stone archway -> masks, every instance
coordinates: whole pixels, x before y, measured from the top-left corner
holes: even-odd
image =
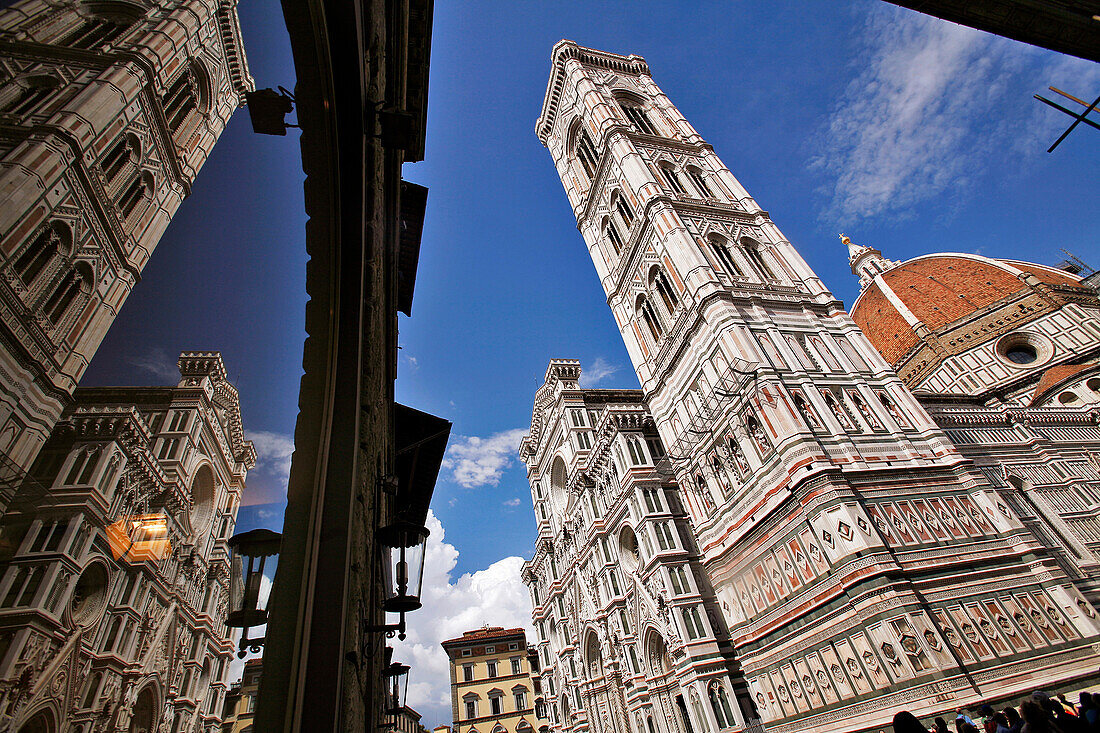
[[[52,712],[48,709],[43,709],[36,714],[20,727],[18,733],[56,733],[57,729],[57,725]]]
[[[131,718],[128,733],[153,733],[156,721],[156,696],[152,685],[148,685],[139,693],[134,704]]]

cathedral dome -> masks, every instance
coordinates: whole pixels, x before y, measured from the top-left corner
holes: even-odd
[[[941,332],[960,322],[1042,284],[1065,287],[1080,287],[1080,279],[1060,270],[1036,264],[988,258],[976,255],[951,253],[920,256],[887,269],[869,282],[852,307],[851,316],[886,360],[896,366],[908,352],[922,340],[921,334]]]

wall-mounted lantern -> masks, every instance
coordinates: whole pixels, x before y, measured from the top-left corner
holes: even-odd
[[[267,557],[279,554],[281,546],[281,534],[265,529],[256,529],[232,537],[227,541],[233,553],[232,567],[233,577],[232,584],[234,588],[243,587],[239,604],[234,604],[224,623],[230,627],[244,629],[239,645],[238,657],[243,658],[249,650],[257,654],[264,644],[265,638],[248,639],[248,628],[266,625],[268,617],[267,608],[260,608],[259,593]]]
[[[390,549],[390,586],[387,591],[387,597],[383,602],[384,612],[400,614],[398,623],[367,627],[367,631],[385,631],[388,637],[396,634],[404,641],[406,629],[405,614],[420,608],[426,545],[429,529],[420,525],[405,521],[399,521],[379,529],[377,537],[380,544]]]
[[[384,669],[383,674],[387,682],[387,704],[386,715],[395,716],[400,714],[404,705],[403,701],[407,702],[408,674],[412,667],[398,662],[393,662]]]

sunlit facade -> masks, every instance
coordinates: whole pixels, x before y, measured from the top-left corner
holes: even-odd
[[[670,458],[670,481],[687,514],[683,527],[700,554],[703,573],[717,600],[728,640],[739,672],[734,720],[706,722],[694,712],[654,717],[651,733],[727,730],[763,723],[769,731],[837,733],[881,728],[902,705],[921,716],[945,713],[995,694],[1006,697],[1093,678],[1100,624],[1095,606],[1100,436],[1094,405],[1100,397],[1097,295],[1078,278],[1048,267],[969,256],[945,256],[941,262],[898,264],[853,248],[851,264],[866,288],[850,315],[708,144],[655,84],[643,58],[601,52],[564,40],[554,47],[551,74],[536,132],[551,155],[638,377],[645,406]],[[598,699],[582,700],[587,710],[561,722],[561,730],[599,730]],[[562,485],[579,496],[590,479],[583,462],[567,463]],[[562,557],[569,545],[551,535],[546,552]],[[599,611],[573,611],[583,623],[599,622]]]

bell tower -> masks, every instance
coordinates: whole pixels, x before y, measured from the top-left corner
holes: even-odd
[[[551,74],[536,131],[554,161],[669,457],[709,579],[719,599],[748,688],[741,707],[783,730],[848,731],[889,722],[905,689],[907,708],[919,714],[938,713],[984,696],[1079,677],[1089,672],[1088,652],[1100,632],[1096,612],[991,485],[962,457],[775,224],[654,82],[644,58],[604,53],[563,40],[553,49]],[[1041,670],[1028,660],[1041,651],[1052,662]],[[882,256],[867,249],[868,268]]]

